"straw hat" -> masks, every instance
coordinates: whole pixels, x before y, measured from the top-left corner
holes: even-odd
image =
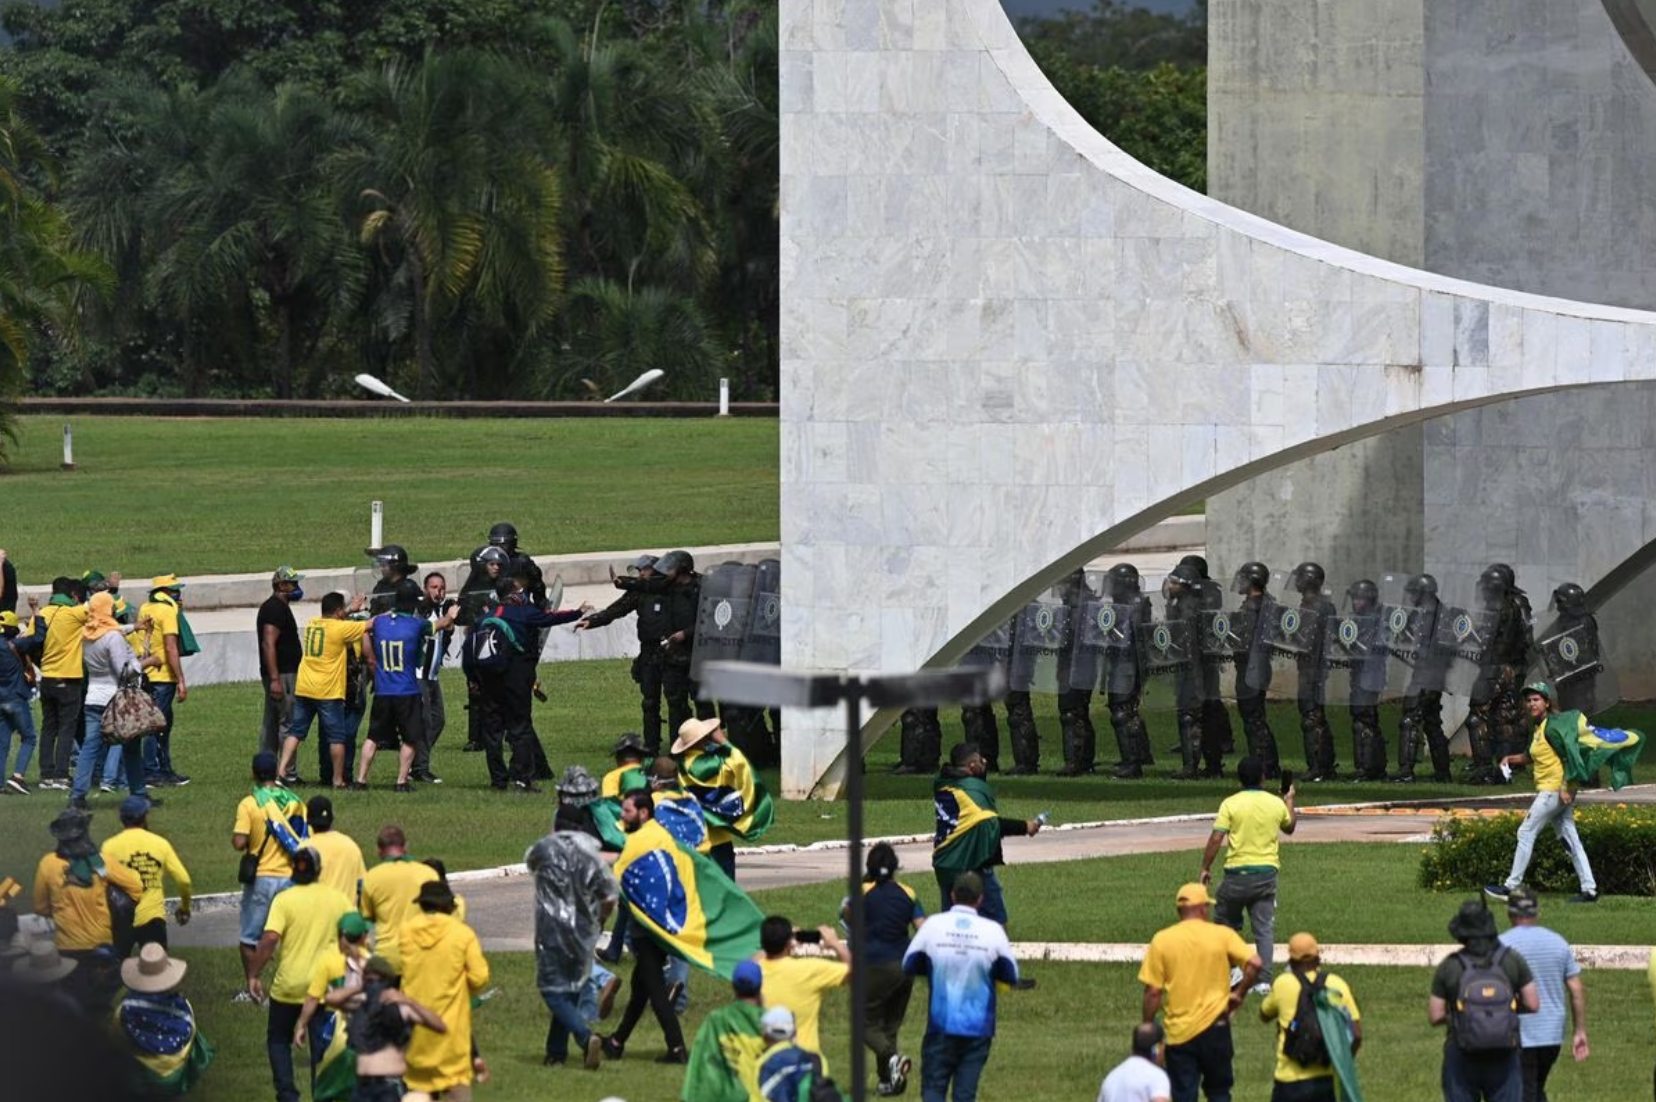
[[[62,957],[53,941],[42,941],[30,945],[27,955],[16,960],[13,965],[13,972],[18,979],[24,982],[42,984],[54,983],[61,980],[76,968],[77,963],[74,959]]]
[[[720,727],[720,720],[716,718],[703,720],[691,718],[685,721],[679,729],[678,735],[671,748],[671,753],[675,755],[683,753],[701,743]]]
[[[138,956],[124,961],[121,966],[121,977],[123,985],[131,991],[142,994],[161,994],[171,991],[181,983],[187,969],[186,962],[171,958],[164,947],[156,943],[146,943],[142,947]]]

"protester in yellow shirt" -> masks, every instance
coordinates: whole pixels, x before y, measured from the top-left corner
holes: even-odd
[[[1260,1009],[1261,1021],[1278,1023],[1274,1080],[1278,1083],[1299,1083],[1319,1079],[1333,1080],[1335,1070],[1332,1064],[1309,1066],[1299,1063],[1284,1052],[1285,1040],[1290,1025],[1296,1017],[1302,985],[1315,983],[1321,970],[1320,947],[1314,936],[1307,932],[1293,934],[1289,944],[1290,971],[1275,980]],[[1350,1023],[1350,1048],[1354,1054],[1362,1040],[1361,1014],[1356,1001],[1343,977],[1328,972],[1322,981],[1330,1004],[1344,1011]],[[1328,1100],[1335,1097],[1335,1086],[1331,1081],[1326,1087]],[[1310,1095],[1310,1090],[1301,1090],[1300,1095]]]
[[[322,881],[344,893],[356,907],[360,902],[362,882],[366,875],[366,866],[360,847],[350,836],[334,828],[334,809],[330,798],[318,794],[307,802],[308,845],[317,851],[323,862]]]
[[[171,877],[178,890],[180,901],[175,915],[179,926],[187,925],[191,917],[192,884],[190,876],[168,839],[148,830],[149,801],[141,796],[129,796],[120,804],[119,815],[124,829],[103,843],[101,854],[107,866],[126,866],[140,877],[143,887],[134,919],[133,946],[152,943],[167,947],[164,877]]]
[[[292,884],[273,899],[259,945],[247,967],[247,990],[256,1001],[263,1001],[266,993],[260,974],[274,955],[277,964],[269,989],[267,1036],[267,1049],[277,1099],[292,1100],[299,1098],[294,1084],[291,1047],[284,1042],[293,1036],[315,971],[325,954],[336,945],[340,920],[351,910],[349,901],[338,891],[319,881],[321,863],[314,850],[302,848],[293,857]],[[321,1054],[312,1049],[312,1072]]]
[[[1166,1064],[1175,1097],[1194,1098],[1199,1082],[1209,1096],[1227,1094],[1234,1080],[1230,1018],[1263,967],[1260,957],[1252,953],[1234,929],[1209,922],[1210,898],[1203,884],[1192,883],[1182,886],[1175,899],[1179,922],[1158,932],[1152,939],[1138,977],[1144,987],[1142,1021],[1151,1022],[1162,1012],[1166,1041]],[[1232,988],[1231,967],[1242,966],[1242,982]]]
[[[474,1067],[471,1020],[471,999],[488,983],[490,971],[475,932],[453,917],[454,896],[446,884],[436,880],[421,886],[416,902],[420,912],[406,922],[398,933],[404,991],[408,998],[432,1010],[445,1022],[446,1032],[417,1030],[407,1051],[406,1085],[412,1090],[443,1094],[447,1102],[471,1102]]]
[[[408,855],[406,835],[398,825],[388,825],[381,829],[377,839],[378,863],[364,876],[361,895],[361,909],[364,917],[375,923],[375,953],[395,963],[402,963],[399,951],[399,931],[405,920],[415,913],[414,899],[425,884],[440,879],[436,870]]]
[[[32,893],[35,913],[53,921],[55,946],[62,955],[78,962],[64,989],[91,1013],[105,1014],[118,985],[118,977],[108,965],[107,952],[118,943],[108,898],[112,886],[136,901],[144,888],[137,874],[121,865],[105,865],[90,834],[90,814],[72,807],[61,811],[49,826],[56,843],[55,851],[44,856],[37,867]]]
[[[286,884],[292,872],[292,862],[286,848],[271,833],[271,823],[278,822],[291,824],[296,816],[303,822],[303,806],[297,798],[276,783],[276,756],[268,752],[261,752],[252,758],[253,792],[241,800],[236,811],[231,842],[234,849],[252,858],[251,881],[244,877],[240,909],[239,943],[244,966],[250,964],[263,933],[270,906],[275,896]],[[237,1000],[251,998],[243,992]]]
[[[332,1012],[323,1004],[328,992],[347,988],[360,990],[362,967],[370,955],[369,936],[372,926],[358,911],[352,910],[341,917],[337,925],[337,947],[323,953],[314,969],[293,1037],[293,1045],[303,1047],[321,1028],[318,1013],[326,1015]],[[335,1028],[344,1028],[343,1022],[337,1022]]]
[[[188,699],[182,657],[196,653],[197,648],[181,608],[183,583],[173,574],[164,574],[151,579],[150,598],[139,609],[140,623],[149,623],[149,630],[133,637],[144,641],[134,647],[142,660],[148,654],[159,661],[145,670],[152,697],[166,719],[166,727],[144,743],[147,784],[183,786],[191,779],[174,769],[170,753],[170,738],[173,728],[173,705]]]
[[[41,720],[39,735],[39,785],[44,789],[68,790],[72,755],[82,727],[81,709],[84,697],[83,630],[91,614],[80,601],[79,583],[66,575],[53,580],[51,597],[46,608],[36,610],[30,633],[43,635],[44,640],[38,661]]]
[[[616,765],[601,778],[599,797],[619,799],[623,794],[622,779],[629,770],[642,770],[647,757],[642,736],[635,733],[626,733],[621,736],[613,748],[612,754]]]
[[[1249,918],[1257,952],[1264,965],[1253,993],[1268,995],[1274,940],[1274,920],[1280,864],[1278,833],[1292,834],[1297,827],[1296,790],[1291,783],[1282,797],[1262,790],[1264,765],[1261,759],[1248,755],[1237,764],[1241,790],[1222,801],[1203,856],[1200,883],[1208,885],[1211,866],[1222,844],[1228,848],[1223,877],[1215,897],[1216,921],[1241,932],[1244,912]]]
[[[804,1049],[821,1054],[819,1020],[822,997],[829,991],[849,983],[852,960],[850,949],[830,926],[818,927],[821,945],[834,953],[837,959],[832,961],[814,957],[799,957],[792,955],[797,946],[793,922],[786,917],[773,915],[762,921],[760,935],[764,956],[760,963],[763,975],[762,995],[765,1008],[783,1006],[793,1012],[796,1025],[796,1043]]]
[[[321,616],[308,621],[302,635],[302,655],[295,688],[295,697],[287,735],[282,746],[279,776],[288,776],[298,745],[307,737],[313,718],[319,720],[323,742],[327,746],[333,774],[332,785],[337,789],[348,787],[345,768],[346,742],[355,731],[348,725],[345,704],[348,649],[361,643],[369,625],[368,621],[355,621],[345,618],[362,607],[363,599],[360,595],[348,604],[344,595],[333,591],[321,600]],[[372,667],[372,655],[364,651],[364,658]]]

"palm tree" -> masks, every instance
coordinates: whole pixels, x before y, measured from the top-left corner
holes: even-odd
[[[349,94],[371,128],[373,141],[338,162],[341,185],[358,197],[358,235],[379,266],[375,313],[382,330],[412,338],[418,393],[425,398],[458,389],[471,394],[496,383],[500,347],[526,348],[555,311],[563,285],[562,185],[559,172],[547,161],[530,74],[508,59],[473,51],[429,54],[416,67],[395,62],[355,83]],[[459,372],[440,372],[435,359],[440,346],[459,361]]]

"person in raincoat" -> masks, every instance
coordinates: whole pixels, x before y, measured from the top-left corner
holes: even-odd
[[[567,1060],[569,1038],[573,1036],[589,1070],[595,1070],[601,1062],[602,1042],[578,1008],[592,970],[593,956],[606,919],[618,904],[619,886],[578,808],[560,804],[550,833],[530,847],[524,859],[535,884],[535,937],[537,986],[552,1016],[543,1061],[549,1066],[561,1065]]]

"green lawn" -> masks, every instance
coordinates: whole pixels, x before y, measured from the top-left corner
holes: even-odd
[[[1002,996],[997,1037],[981,1088],[983,1100],[1022,1098],[1042,1102],[1093,1102],[1104,1074],[1125,1055],[1129,1031],[1139,1018],[1140,988],[1132,965],[1043,964],[1029,970],[1040,982],[1035,991]],[[579,1069],[546,1069],[540,1063],[547,1016],[533,983],[533,960],[529,954],[495,953],[489,959],[500,994],[477,1012],[477,1040],[494,1076],[478,1096],[498,1102],[540,1102],[551,1097],[588,1102],[611,1094],[635,1102],[676,1100],[683,1073],[651,1063],[661,1050],[660,1035],[649,1015],[633,1036],[628,1058],[591,1074]],[[1424,1007],[1430,976],[1419,968],[1338,968],[1352,986],[1364,1016],[1365,1043],[1358,1060],[1366,1097],[1384,1102],[1436,1098],[1443,1035],[1425,1024]],[[1580,1066],[1566,1059],[1556,1068],[1551,1082],[1554,1098],[1628,1099],[1648,1088],[1650,995],[1642,973],[1594,972],[1587,976],[1592,1059]],[[186,991],[195,1003],[202,1030],[218,1048],[218,1059],[193,1096],[208,1102],[236,1102],[269,1096],[270,1084],[264,1048],[264,1014],[255,1007],[228,1003],[240,971],[231,950],[190,950]],[[1235,1027],[1237,1102],[1266,1102],[1269,1092],[1275,1028],[1257,1021],[1258,998],[1250,998]],[[837,1070],[848,1067],[845,994],[835,993],[823,1008],[823,1034],[829,1060]],[[708,1009],[726,998],[721,984],[698,973],[692,979],[693,1004],[685,1024],[688,1038]],[[918,1057],[925,1012],[923,981],[901,1036],[907,1050]],[[918,1098],[917,1081],[907,1097]]]
[[[518,526],[524,548],[538,554],[768,541],[779,538],[778,421],[766,419],[566,419],[562,420],[74,418],[76,471],[60,471],[62,417],[21,417],[11,465],[2,475],[9,526],[2,543],[28,583],[95,567],[137,578],[169,571],[185,574],[267,571],[282,561],[305,568],[361,563],[372,499],[384,501],[386,538],[406,545],[416,562],[463,558],[484,541],[490,524],[508,518]]]

